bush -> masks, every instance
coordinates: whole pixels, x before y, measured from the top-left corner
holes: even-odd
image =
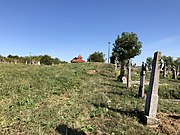
[[[53,57],[52,59],[51,56],[45,55],[40,59],[41,64],[48,65],[52,65],[53,61]]]
[[[92,54],[90,54],[89,58],[86,60],[89,62],[105,62],[105,58],[104,60],[105,54],[102,53],[104,52],[95,52]]]

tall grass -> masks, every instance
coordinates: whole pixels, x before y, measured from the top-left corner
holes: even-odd
[[[16,64],[18,65],[8,64],[0,64],[0,134],[63,134],[67,133],[72,134],[130,134],[157,134],[157,132],[143,125],[140,121],[140,116],[143,115],[144,105],[144,99],[137,98],[137,88],[127,89],[125,84],[122,84],[116,81],[114,74],[114,70],[112,65],[99,63],[85,63],[83,64],[66,64],[51,66],[35,66]],[[174,112],[179,114],[180,112],[177,108],[177,104],[168,100],[166,104],[160,100],[159,112]],[[166,91],[169,91],[169,87],[179,87],[179,82],[175,82],[172,86],[168,84]],[[164,92],[159,98],[166,98]],[[89,75],[88,71],[95,71],[95,73]],[[179,88],[173,90],[178,93]],[[164,90],[160,87],[160,91]]]

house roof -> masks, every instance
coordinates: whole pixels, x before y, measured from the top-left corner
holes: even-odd
[[[83,58],[80,54],[79,56],[72,59],[71,62],[72,63],[84,63],[85,61],[81,59]]]
[[[73,63],[84,63],[85,61],[81,59],[74,59],[70,61]]]

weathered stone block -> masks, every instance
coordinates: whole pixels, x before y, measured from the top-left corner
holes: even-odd
[[[145,116],[145,124],[151,126],[158,126],[160,123],[159,119],[153,117]]]
[[[152,117],[156,117],[157,112],[158,102],[159,96],[154,94],[147,94],[147,100],[151,102],[148,102],[145,107],[145,115]]]

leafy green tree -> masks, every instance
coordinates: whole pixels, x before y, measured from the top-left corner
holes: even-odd
[[[115,64],[115,58],[116,58],[113,54],[110,58],[110,63]]]
[[[153,58],[152,57],[148,57],[146,60],[146,63],[149,69],[152,67]]]
[[[40,63],[46,65],[52,65],[53,61],[53,57],[52,59],[51,56],[47,55],[46,55],[42,56],[42,58],[40,59]]]
[[[0,62],[3,62],[5,60],[5,56],[4,58],[1,54],[0,57]]]
[[[15,55],[16,56],[10,55],[8,55],[7,58],[19,59],[19,56]]]
[[[91,54],[90,55],[88,59],[86,60],[89,62],[105,62],[105,54],[102,53],[104,52],[100,52],[99,51],[95,52]]]
[[[57,58],[56,57],[53,61],[54,64],[60,64],[62,62]]]
[[[120,38],[119,34],[117,38],[115,41],[114,47],[113,50],[114,54],[117,56],[120,61],[127,60],[141,54],[142,43],[139,40],[137,34],[133,33],[134,32],[129,33],[127,32],[123,32]]]
[[[40,61],[40,59],[44,56],[40,55],[38,56],[31,56],[31,59],[35,61]]]
[[[178,57],[174,62],[174,63],[177,68],[178,64],[180,67],[180,57]]]
[[[173,57],[169,56],[162,56],[162,58],[164,61],[165,63],[166,61],[166,65],[169,66],[171,65],[172,67],[174,64],[174,62]]]
[[[0,56],[0,59],[4,58],[1,54]]]
[[[127,32],[123,32],[121,36],[118,35],[117,40],[116,38],[113,50],[113,53],[118,59],[121,63],[121,71],[120,76],[124,76],[124,66],[127,60],[135,57],[136,56],[141,54],[142,43],[140,42],[136,33],[130,32],[132,33]]]

